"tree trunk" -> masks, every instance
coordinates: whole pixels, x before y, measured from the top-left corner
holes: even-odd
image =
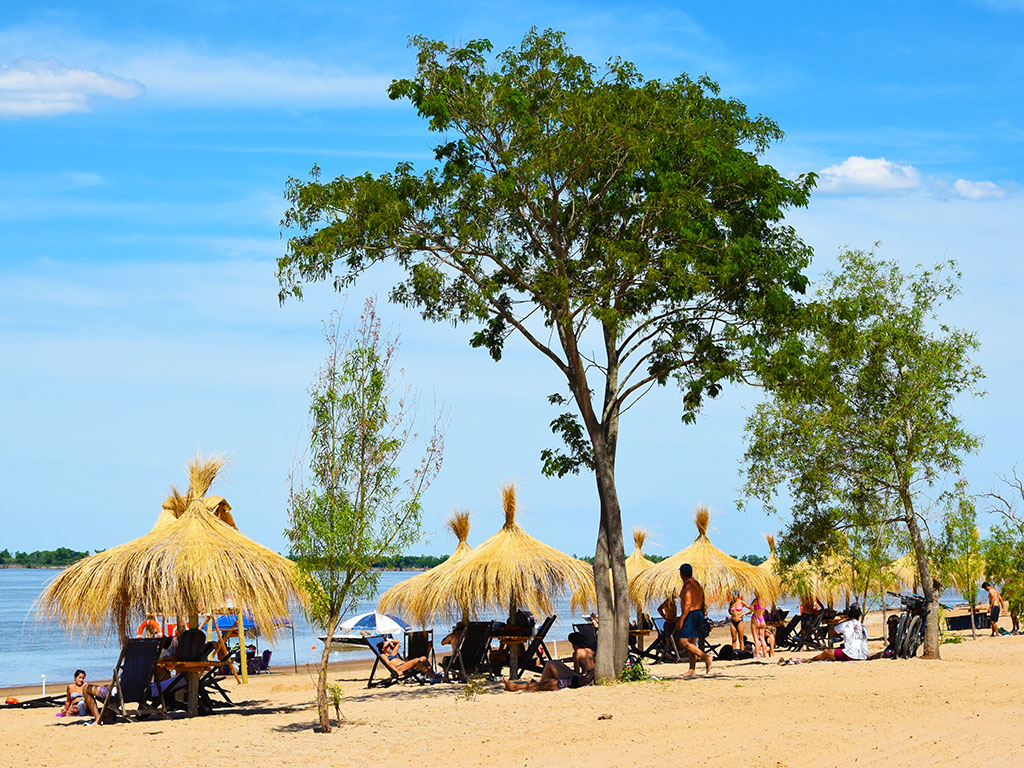
[[[317,708],[320,727],[322,733],[330,733],[329,711],[326,692],[328,660],[333,637],[337,627],[339,617],[333,614],[327,622],[325,643],[321,658],[317,681]]]
[[[926,550],[909,491],[902,490],[901,497],[906,515],[905,519],[910,534],[918,567],[918,573],[921,580],[921,586],[926,599],[928,612],[925,625],[924,648],[922,658],[939,660],[940,656],[938,601],[939,596],[931,575]]]
[[[971,617],[970,624],[971,626],[972,640],[976,640],[975,613],[976,607],[976,603],[973,599],[969,604],[970,613]]]
[[[595,472],[601,512],[601,517],[594,563],[595,583],[597,590],[598,612],[600,620],[598,632],[599,639],[595,673],[598,679],[614,680],[625,665],[628,651],[630,600],[625,567],[625,554],[620,510],[615,487],[613,463],[606,454],[602,455],[595,449]]]

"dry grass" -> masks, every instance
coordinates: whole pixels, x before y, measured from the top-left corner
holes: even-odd
[[[241,534],[234,526],[216,516],[216,509],[231,509],[220,497],[204,497],[225,461],[200,457],[189,463],[190,488],[184,495],[172,487],[172,496],[166,509],[174,516],[142,537],[81,560],[61,573],[46,589],[39,600],[42,614],[57,617],[67,629],[98,633],[115,626],[122,640],[134,635],[136,623],[146,614],[155,612],[187,618],[230,602],[250,612],[263,633],[272,638],[275,632],[274,620],[289,615],[292,601],[304,599],[296,587],[294,563]]]
[[[457,539],[458,543],[452,555],[444,562],[432,569],[397,584],[386,591],[379,599],[377,609],[380,613],[398,614],[415,624],[425,626],[437,619],[464,618],[468,611],[468,606],[454,606],[444,604],[440,613],[430,613],[435,604],[431,599],[440,579],[472,550],[467,540],[470,528],[469,511],[456,511],[448,521],[448,527]]]
[[[771,603],[778,599],[779,589],[778,580],[765,570],[731,557],[715,547],[708,538],[706,533],[711,513],[705,506],[698,506],[694,517],[699,535],[689,547],[640,573],[630,581],[631,595],[634,601],[643,605],[658,603],[667,598],[678,596],[681,585],[679,568],[684,562],[693,565],[694,576],[704,587],[707,603],[725,603],[734,589],[746,594],[757,594],[763,602]]]
[[[592,566],[563,553],[526,534],[515,521],[516,501],[514,485],[507,484],[501,490],[505,522],[500,530],[461,559],[439,579],[424,609],[426,615],[457,615],[465,605],[475,615],[490,612],[503,616],[512,608],[526,608],[539,617],[552,614],[552,595],[571,594],[573,609],[587,609],[595,603],[595,595]]]

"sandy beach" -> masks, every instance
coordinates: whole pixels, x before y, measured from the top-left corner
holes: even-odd
[[[685,665],[660,664],[650,668],[660,681],[599,686],[548,693],[508,693],[495,683],[472,702],[459,697],[462,687],[448,684],[365,689],[369,663],[334,664],[330,674],[345,690],[342,711],[348,721],[328,735],[316,734],[313,671],[280,671],[252,678],[247,686],[226,683],[237,708],[194,719],[155,720],[84,728],[84,718],[56,719],[54,709],[7,710],[0,714],[0,752],[4,766],[63,766],[95,755],[117,764],[161,766],[209,761],[237,766],[433,766],[552,766],[584,764],[590,767],[649,764],[669,759],[716,766],[932,766],[955,764],[1014,766],[1024,764],[1024,744],[1012,734],[1024,713],[1024,635],[942,646],[943,661],[901,660],[785,666],[763,660],[716,663],[711,675],[684,681]],[[872,637],[879,637],[880,620],[874,616]]]

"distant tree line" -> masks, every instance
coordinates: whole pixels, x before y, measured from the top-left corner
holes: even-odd
[[[69,565],[89,555],[89,551],[81,552],[62,547],[55,550],[36,551],[28,553],[19,551],[12,554],[6,549],[0,550],[0,566],[41,567],[60,567]]]

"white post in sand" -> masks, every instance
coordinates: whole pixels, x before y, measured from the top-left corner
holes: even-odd
[[[42,697],[46,697],[46,677],[44,673],[42,676],[41,674],[42,684]]]

